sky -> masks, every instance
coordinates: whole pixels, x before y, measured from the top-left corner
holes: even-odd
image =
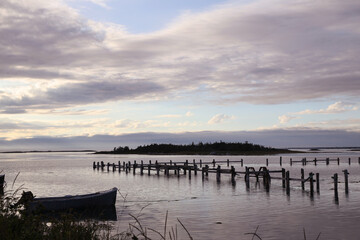
[[[147,143],[187,143],[202,141],[250,141],[272,147],[360,146],[360,57],[360,2],[356,0],[222,0],[51,0],[0,0],[0,150],[89,149],[105,150],[121,145],[135,146]]]

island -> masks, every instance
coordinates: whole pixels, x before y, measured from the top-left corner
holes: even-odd
[[[193,143],[186,145],[164,144],[154,144],[139,146],[133,149],[127,146],[121,147],[123,146],[115,147],[110,151],[103,151],[95,152],[95,154],[133,154],[156,155],[267,155],[289,153],[294,153],[296,152],[286,149],[280,149],[269,147],[262,146],[260,145],[247,142],[247,141],[243,143],[239,142],[232,143],[232,142],[221,142],[208,143],[204,143],[200,142],[197,144]]]

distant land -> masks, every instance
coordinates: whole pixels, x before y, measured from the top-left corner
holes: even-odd
[[[0,152],[1,153],[50,153],[54,152],[52,153],[61,152],[97,152],[94,150],[59,150],[51,151],[53,150],[41,151],[34,150],[30,151],[6,151]]]
[[[293,153],[297,152],[286,149],[281,149],[266,147],[256,144],[246,142],[244,143],[237,142],[237,143],[216,142],[212,143],[201,143],[195,144],[194,143],[187,145],[161,144],[154,144],[139,146],[133,150],[127,146],[123,147],[122,146],[116,147],[111,151],[99,151],[94,154],[135,154],[158,155],[266,155],[270,154]]]

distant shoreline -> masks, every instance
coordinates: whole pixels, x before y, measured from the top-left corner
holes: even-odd
[[[285,150],[284,151],[272,152],[252,152],[232,153],[234,152],[220,153],[215,152],[207,153],[202,153],[194,152],[186,153],[182,152],[174,153],[115,153],[111,151],[106,151],[94,152],[94,154],[104,154],[123,155],[171,155],[175,156],[182,155],[189,155],[189,156],[193,155],[212,156],[212,155],[217,156],[238,156],[255,155],[253,156],[260,155],[273,155],[282,154],[301,153],[305,153],[301,151],[297,151]]]
[[[122,146],[116,147],[111,151],[103,151],[95,152],[94,154],[130,154],[159,155],[221,155],[225,156],[230,155],[272,155],[290,153],[295,153],[299,152],[287,149],[280,149],[276,148],[266,147],[260,145],[247,142],[243,143],[237,142],[233,143],[229,142],[221,142],[208,143],[204,143],[200,142],[197,144],[193,143],[185,145],[163,144],[159,144],[155,143],[148,145],[139,146],[133,150],[127,146]]]
[[[98,152],[95,150],[52,150],[44,151],[33,150],[29,151],[6,151],[0,152],[1,153],[53,153],[70,152]]]

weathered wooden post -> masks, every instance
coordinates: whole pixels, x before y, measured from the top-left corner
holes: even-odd
[[[326,158],[326,165],[329,165],[329,158]]]
[[[313,196],[314,190],[314,184],[313,175],[315,175],[311,172],[309,173],[310,185],[310,195]]]
[[[316,185],[317,193],[320,193],[320,180],[319,173],[316,173]]]
[[[351,164],[351,158],[348,158],[348,162],[350,166]]]
[[[178,164],[174,163],[175,168],[174,169],[174,174],[177,175],[178,173],[177,169],[178,171],[177,165]]]
[[[242,158],[241,160],[241,167],[243,167],[243,162],[244,162]]]
[[[265,171],[264,176],[263,174],[263,178],[266,190],[268,192],[270,188],[270,183],[271,179],[270,174],[268,169],[263,170]]]
[[[229,159],[227,159],[227,167],[229,167]]]
[[[172,160],[170,160],[170,165],[173,165]]]
[[[109,171],[110,163],[108,161],[107,166],[107,171]]]
[[[101,161],[101,165],[102,171],[104,169],[105,165],[103,161]]]
[[[340,163],[340,158],[338,156],[337,160],[338,166]]]
[[[191,178],[191,167],[188,168],[189,176],[188,174],[190,180]]]
[[[231,181],[234,182],[235,180],[236,172],[234,166],[231,166]]]
[[[151,160],[149,160],[148,165],[148,176],[150,176],[151,166]]]
[[[114,162],[112,165],[113,173],[116,169],[115,163]]]
[[[288,171],[286,171],[286,191],[287,195],[290,195],[290,172]]]
[[[136,161],[134,159],[133,168],[133,175],[135,175],[136,171],[137,165]]]
[[[205,171],[206,175],[207,177],[208,175],[209,166],[207,165],[205,166],[206,172]]]
[[[266,158],[266,166],[268,166],[268,158]]]
[[[180,168],[181,167],[177,166],[177,170],[178,174],[177,175],[179,179],[180,176]]]
[[[332,177],[334,181],[334,191],[335,199],[338,199],[338,175],[336,172],[333,177]]]
[[[345,193],[348,194],[349,192],[348,181],[348,177],[349,173],[347,169],[345,169],[344,171],[343,169],[345,181]]]
[[[290,158],[290,166],[292,166],[292,158]]]
[[[317,158],[315,158],[314,161],[315,166],[317,166]]]
[[[164,163],[164,175],[167,175],[167,163]]]
[[[306,167],[307,163],[307,160],[305,156],[304,160],[304,164]]]
[[[121,163],[122,162],[118,161],[118,172],[121,172]]]
[[[282,166],[282,156],[280,156],[280,166]]]
[[[140,174],[143,175],[144,165],[142,159],[141,161],[140,170]]]
[[[205,172],[205,167],[202,167],[202,180],[204,180]]]
[[[217,182],[220,182],[221,172],[221,168],[219,164],[216,171],[216,178]]]
[[[156,159],[155,165],[157,173],[158,177],[160,173],[160,167],[157,160]]]
[[[197,164],[196,163],[196,160],[194,158],[193,160],[193,165]]]
[[[250,187],[250,183],[249,168],[247,167],[245,167],[246,174],[245,175],[246,188],[249,188]]]
[[[167,164],[165,167],[165,172],[166,172],[165,174],[168,178],[170,175],[170,168]]]
[[[285,188],[286,186],[286,180],[285,182],[286,178],[286,173],[284,168],[282,168],[282,187]]]
[[[213,167],[215,167],[215,162],[216,164],[215,159],[213,159],[212,164],[213,162]]]
[[[96,162],[94,160],[93,165],[93,169],[96,169]]]
[[[194,168],[194,175],[197,175],[197,165],[195,163]]]
[[[127,175],[128,173],[128,163],[126,163],[125,166],[125,171]]]
[[[123,162],[123,171],[127,170],[126,169],[126,165],[124,160]]]
[[[200,158],[200,168],[202,168],[202,160]]]
[[[305,169],[301,168],[301,184],[302,190],[305,190],[305,183],[304,180],[305,182],[304,177],[304,170]]]
[[[129,160],[128,162],[129,174],[131,170],[131,162]]]
[[[98,161],[97,163],[97,169],[101,168],[100,167],[100,163]]]

